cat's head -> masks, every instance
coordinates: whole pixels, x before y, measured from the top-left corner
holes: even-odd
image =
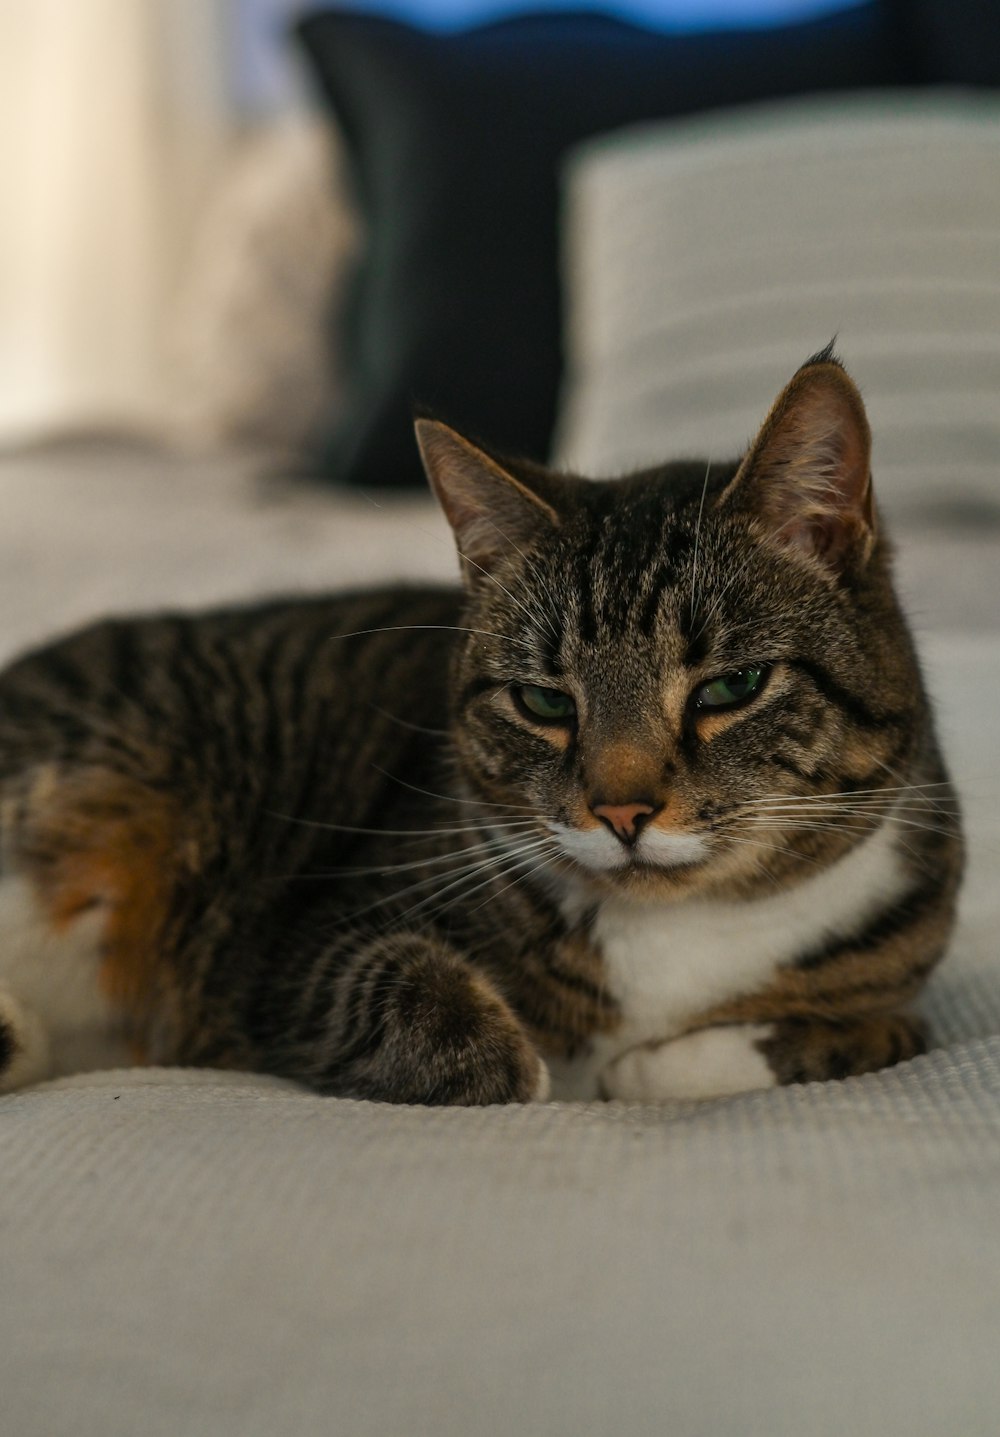
[[[653,894],[757,891],[829,861],[859,840],[883,810],[919,735],[924,707],[915,659],[893,590],[871,493],[869,428],[859,393],[833,354],[826,350],[802,367],[777,399],[754,442],[739,463],[679,462],[618,480],[590,481],[491,455],[437,420],[418,420],[418,437],[430,482],[455,532],[467,591],[464,625],[453,671],[452,734],[465,784],[500,819],[532,819],[536,855],[608,889]]]

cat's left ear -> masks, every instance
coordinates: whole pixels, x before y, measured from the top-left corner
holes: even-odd
[[[826,350],[798,371],[777,399],[719,504],[734,504],[755,514],[778,544],[816,558],[837,573],[865,564],[875,545],[876,524],[870,472],[871,434],[860,393],[844,369]]]
[[[453,530],[467,583],[491,572],[504,557],[521,550],[559,525],[558,514],[548,501],[499,462],[443,422],[421,417],[415,424],[416,436],[428,480]]]

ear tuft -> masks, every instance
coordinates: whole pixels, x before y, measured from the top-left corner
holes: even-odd
[[[835,352],[837,336],[834,335],[827,344],[813,355],[801,366],[798,372],[820,364],[831,364],[844,371],[844,366]]]
[[[553,507],[499,462],[444,423],[423,416],[415,421],[416,437],[428,480],[453,530],[467,584],[492,571],[504,557],[534,541],[540,534],[558,527],[559,519]]]
[[[801,367],[777,399],[722,500],[751,510],[764,524],[778,543],[816,558],[837,573],[868,558],[874,545],[875,521],[870,473],[871,435],[860,394],[833,351],[833,343]]]

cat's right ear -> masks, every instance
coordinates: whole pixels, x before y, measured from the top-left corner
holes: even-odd
[[[454,532],[467,584],[492,571],[506,555],[519,551],[560,524],[558,516],[552,506],[497,461],[447,425],[428,418],[416,419],[416,436],[428,480]]]

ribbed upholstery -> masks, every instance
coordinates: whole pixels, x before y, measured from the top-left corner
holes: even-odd
[[[878,493],[890,512],[909,501],[948,494],[996,503],[1000,494],[1000,102],[956,96],[914,100],[898,95],[761,107],[727,117],[635,130],[583,149],[568,176],[565,254],[571,325],[559,458],[584,472],[608,473],[682,454],[728,458],[743,450],[774,396],[800,364],[837,334],[840,353],[863,390],[875,435],[874,463]]]
[[[994,1433],[1000,1405],[1000,1039],[970,1042],[880,1076],[673,1111],[614,1106],[418,1111],[318,1099],[252,1079],[245,1086],[208,1075],[108,1075],[6,1099],[0,1111],[0,1222],[4,1234],[0,1369],[4,1429],[21,1437],[250,1437],[342,1433],[351,1437],[576,1437],[583,1432],[720,1437],[932,1437]]]

